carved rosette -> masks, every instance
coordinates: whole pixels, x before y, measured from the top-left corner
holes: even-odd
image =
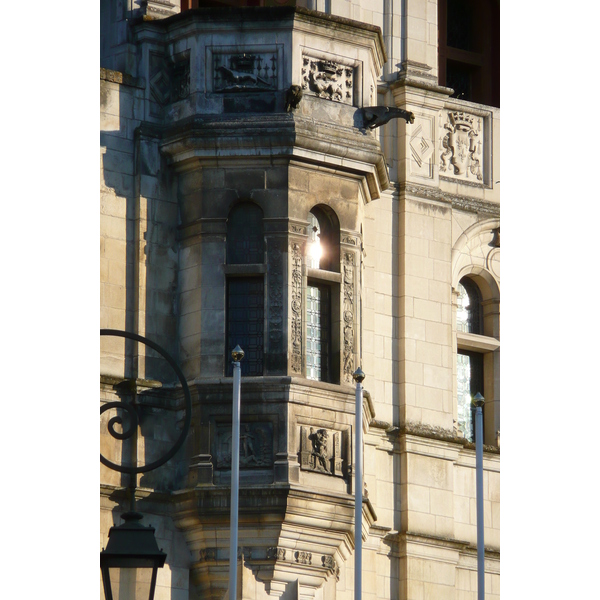
[[[455,178],[479,181],[483,180],[482,164],[483,144],[482,118],[460,111],[448,111],[446,115],[447,119],[443,126],[446,131],[441,140],[443,151],[440,157],[440,173]]]
[[[294,243],[292,246],[292,280],[291,303],[291,320],[292,335],[291,370],[296,373],[302,373],[302,254],[300,250],[300,244]]]
[[[302,88],[304,92],[329,100],[351,105],[353,104],[354,80],[354,68],[334,61],[321,58],[315,58],[304,55],[302,71]]]
[[[344,345],[343,350],[343,377],[346,382],[353,383],[352,374],[354,371],[354,339],[355,335],[354,328],[354,272],[355,258],[353,253],[348,252],[344,253],[343,276],[343,341]]]
[[[343,477],[344,464],[342,440],[342,432],[329,429],[302,426],[300,438],[301,442],[300,453],[300,469],[341,477]]]
[[[269,308],[268,312],[269,318],[268,324],[269,346],[269,352],[282,354],[283,350],[283,269],[282,252],[277,246],[273,246],[268,253],[268,296]]]

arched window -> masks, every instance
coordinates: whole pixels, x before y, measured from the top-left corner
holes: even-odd
[[[468,278],[463,278],[458,286],[457,330],[459,331],[478,334],[483,334],[483,314],[481,304],[481,293],[478,287],[473,281]]]
[[[308,233],[307,266],[312,268],[336,272],[340,272],[340,236],[339,221],[336,214],[331,208],[324,205],[317,205],[310,210],[308,217],[309,224]]]
[[[308,236],[305,259],[308,270],[306,293],[306,378],[320,381],[337,382],[339,378],[339,344],[339,318],[334,318],[339,312],[340,250],[340,234],[339,221],[336,214],[329,206],[317,205],[308,213]]]
[[[456,383],[457,397],[457,427],[467,439],[474,440],[472,398],[479,392],[487,399],[484,408],[484,427],[495,422],[493,418],[485,418],[485,411],[492,410],[491,405],[497,398],[497,356],[494,356],[500,345],[497,337],[497,327],[493,324],[498,315],[492,310],[494,306],[498,306],[497,299],[490,297],[485,304],[482,292],[474,277],[462,277],[457,286],[456,330],[457,334],[457,379]],[[487,317],[484,313],[484,308],[487,304]],[[488,435],[488,443],[493,443]],[[491,293],[488,288],[488,298]],[[489,416],[493,416],[490,411]]]
[[[230,212],[227,223],[227,310],[227,332],[226,355],[227,374],[232,375],[232,368],[229,353],[238,344],[243,348],[245,355],[241,365],[242,375],[251,375],[258,376],[263,374],[264,350],[264,250],[263,213],[261,207],[249,202],[244,202],[235,206]]]

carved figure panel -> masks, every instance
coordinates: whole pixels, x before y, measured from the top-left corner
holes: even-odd
[[[442,117],[443,129],[447,132],[442,134],[441,144],[442,152],[440,156],[440,174],[446,176],[478,182],[483,181],[482,163],[483,159],[483,137],[482,118],[460,111],[447,111]]]
[[[272,90],[277,89],[278,78],[279,60],[277,51],[257,52],[220,52],[214,51],[212,55],[213,81],[213,91],[218,92],[239,92]]]
[[[251,423],[241,423],[240,432],[240,468],[264,468],[273,466],[273,427],[272,423],[267,422]],[[217,452],[216,456],[217,464],[217,469],[227,469],[231,468],[232,437],[230,424],[217,424]]]
[[[301,426],[301,434],[300,465],[302,470],[314,471],[335,476],[343,477],[344,460],[343,453],[342,432],[329,429],[313,427]]]
[[[354,89],[355,69],[351,66],[345,65],[335,61],[311,57],[304,54],[302,70],[302,89],[304,93],[308,93],[329,100],[352,105],[354,98]]]

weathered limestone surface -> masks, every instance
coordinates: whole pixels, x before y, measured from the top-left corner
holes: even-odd
[[[437,85],[437,2],[429,0],[407,0],[404,15],[396,2],[306,1],[300,9],[197,10],[179,14],[180,3],[155,0],[140,7],[128,25],[119,11],[103,9],[101,92],[101,327],[133,331],[162,345],[181,366],[192,394],[192,428],[185,446],[161,469],[135,478],[137,505],[169,557],[158,578],[156,599],[224,598],[228,587],[232,380],[229,374],[227,285],[236,278],[255,276],[264,281],[264,363],[261,375],[243,378],[238,598],[258,600],[270,597],[351,600],[354,596],[354,369],[359,366],[366,372],[364,414],[363,594],[366,599],[476,599],[475,450],[457,431],[457,350],[484,351],[485,431],[484,492],[487,599],[499,598],[499,345],[499,109],[448,98],[451,91]],[[105,335],[101,342],[101,404],[121,398],[114,385],[125,378],[137,379],[141,424],[134,439],[123,444],[107,433],[108,411],[101,418],[101,452],[111,460],[146,464],[171,448],[183,423],[181,396],[172,371],[148,348]],[[331,293],[331,372],[329,381],[307,380],[306,291],[309,281],[327,285]],[[227,262],[231,210],[244,202],[262,210],[264,260],[247,265]],[[309,210],[323,206],[336,216],[339,260],[328,270],[309,267]],[[128,477],[101,466],[101,544],[127,507]],[[456,330],[457,283],[467,275],[477,282],[483,297],[483,334],[477,337]],[[378,105],[401,107],[415,114],[412,125],[398,118],[375,130],[365,130],[361,107]],[[287,111],[287,91],[294,84],[302,89],[301,103]]]

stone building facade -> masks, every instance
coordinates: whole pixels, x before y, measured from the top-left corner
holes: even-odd
[[[405,0],[218,2],[152,0],[138,3],[105,0],[101,6],[101,327],[138,333],[165,348],[182,369],[192,395],[192,425],[184,446],[165,466],[136,477],[136,503],[168,556],[157,582],[156,599],[225,598],[228,584],[232,382],[230,352],[237,343],[243,347],[238,598],[350,600],[354,597],[354,371],[359,365],[366,374],[364,415],[363,596],[366,600],[476,600],[475,448],[472,440],[470,396],[484,394],[484,482],[486,599],[499,598],[500,336],[499,121],[497,69],[497,1]],[[141,418],[134,441],[120,442],[107,428],[111,410],[102,414],[101,451],[109,460],[147,464],[170,448],[179,433],[184,414],[182,393],[170,368],[143,345],[104,335],[101,344],[101,404],[123,397],[123,380],[134,380]],[[128,476],[101,466],[101,547],[127,507]],[[120,599],[132,597],[123,583]]]

